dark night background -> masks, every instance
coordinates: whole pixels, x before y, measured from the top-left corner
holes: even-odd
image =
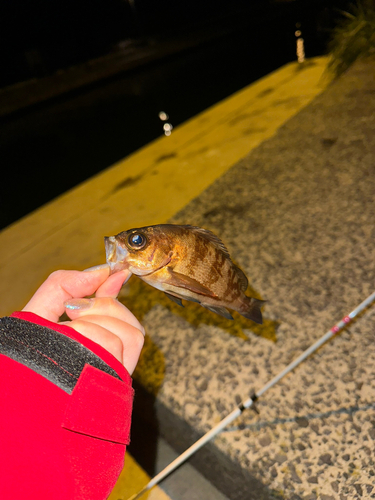
[[[305,42],[306,57],[325,54],[332,29],[340,15],[338,9],[347,9],[348,2],[341,0],[298,0],[292,1],[254,0],[203,0],[199,1],[175,0],[77,0],[51,1],[3,0],[0,5],[0,89],[35,79],[42,89],[48,76],[96,58],[116,54],[126,57],[127,51],[138,54],[141,62],[144,48],[178,44],[183,47],[184,40],[190,40],[189,48],[121,72],[69,91],[11,113],[1,113],[0,134],[0,155],[2,168],[0,228],[4,227],[161,135],[162,127],[157,113],[163,109],[169,114],[171,123],[175,126],[264,75],[286,63],[295,60],[295,33],[297,22]]]

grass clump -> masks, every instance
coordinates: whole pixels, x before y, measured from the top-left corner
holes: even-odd
[[[375,0],[359,0],[350,8],[351,12],[342,11],[342,18],[334,29],[332,39],[329,47],[331,58],[328,68],[338,77],[348,69],[358,58],[363,58],[375,54]]]

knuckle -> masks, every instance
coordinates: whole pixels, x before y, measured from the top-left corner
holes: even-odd
[[[55,284],[57,284],[64,285],[62,284],[68,283],[73,279],[77,280],[79,271],[69,270],[60,270],[62,269],[52,272],[47,279],[57,283]]]

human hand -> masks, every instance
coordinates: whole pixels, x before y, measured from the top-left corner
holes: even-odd
[[[108,351],[122,363],[130,374],[134,371],[143,345],[144,337],[144,330],[142,326],[130,311],[116,299],[123,284],[132,275],[127,269],[109,276],[109,266],[104,265],[85,271],[71,271],[61,270],[53,272],[36,292],[23,310],[34,313],[50,321],[58,323],[60,317],[65,311],[71,320],[63,323],[73,328],[78,332],[100,345]],[[95,298],[84,298],[93,294],[95,294]]]

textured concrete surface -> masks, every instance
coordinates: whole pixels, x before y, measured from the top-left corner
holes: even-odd
[[[278,323],[276,342],[269,341],[249,320],[246,336],[230,336],[224,328],[204,321],[196,327],[159,304],[150,309],[143,320],[151,339],[165,356],[165,376],[157,397],[160,430],[181,449],[193,438],[208,430],[234,408],[253,388],[258,389],[372,292],[375,284],[375,72],[373,64],[360,63],[282,127],[275,136],[260,145],[175,216],[173,222],[199,225],[212,230],[225,241],[234,259],[247,274],[254,289],[267,301],[263,316]],[[260,416],[247,411],[207,449],[198,466],[219,485],[231,499],[285,498],[294,500],[375,498],[375,403],[374,332],[375,308],[372,308],[259,401]],[[256,118],[244,117],[251,128]]]

